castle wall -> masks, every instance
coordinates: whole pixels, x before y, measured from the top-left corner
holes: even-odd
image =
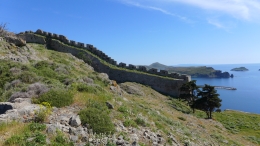
[[[45,44],[50,47],[54,50],[61,52],[70,53],[78,58],[82,59],[93,67],[95,71],[99,72],[108,73],[110,80],[115,80],[119,83],[126,82],[134,82],[150,86],[155,90],[164,94],[175,96],[179,96],[179,89],[184,82],[190,81],[190,76],[184,75],[180,75],[176,73],[168,74],[168,72],[163,70],[158,71],[157,69],[150,69],[148,72],[145,67],[141,65],[138,69],[136,66],[130,64],[127,67],[125,63],[116,64],[118,63],[109,57],[104,53],[93,46],[93,45],[81,43],[71,40],[69,40],[64,36],[50,33],[39,30],[36,30],[35,34],[31,31],[27,31],[24,33],[19,33],[20,37],[24,38],[28,43],[34,43]],[[115,65],[113,66],[105,64],[100,60],[103,60],[110,64]],[[90,54],[93,53],[94,55]],[[140,71],[133,71],[138,70]]]

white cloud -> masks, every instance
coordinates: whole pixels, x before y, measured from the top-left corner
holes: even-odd
[[[176,2],[190,5],[204,9],[221,12],[224,14],[227,14],[232,16],[236,18],[241,18],[247,20],[249,20],[253,18],[255,14],[255,13],[260,14],[260,1],[258,0],[163,0],[161,1],[176,3]]]
[[[182,4],[191,6],[199,8],[204,10],[208,10],[212,12],[216,12],[221,13],[224,15],[228,15],[233,17],[237,19],[249,20],[253,20],[255,17],[259,17],[260,15],[260,0],[119,0],[119,1],[132,5],[139,7],[150,9],[152,9],[163,12],[165,14],[177,16],[185,18],[185,17],[176,14],[171,13],[170,9],[169,8],[170,5],[178,4]],[[166,10],[160,6],[164,5],[166,5],[168,9]]]
[[[120,0],[120,1],[125,3],[126,4],[132,5],[140,8],[149,9],[161,12],[165,14],[170,15],[175,17],[179,17],[178,18],[188,22],[189,22],[191,21],[187,18],[183,16],[173,13],[172,13],[169,11],[168,11],[165,9],[159,7],[147,5],[140,4],[138,1],[139,0]]]

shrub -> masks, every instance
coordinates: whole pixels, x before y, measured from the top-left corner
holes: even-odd
[[[99,92],[98,88],[97,88],[94,86],[88,85],[83,83],[79,83],[77,86],[77,90],[80,92],[85,92],[94,93],[98,93]]]
[[[127,114],[128,112],[128,110],[126,106],[120,106],[118,109],[118,111],[123,112],[121,113]]]
[[[34,67],[37,69],[47,68],[51,68],[53,70],[57,67],[56,64],[46,61],[40,61],[36,63]]]
[[[32,84],[28,87],[27,91],[31,98],[32,97],[38,97],[38,96],[43,94],[44,93],[48,92],[49,90],[45,85],[37,82],[37,83]]]
[[[39,111],[36,112],[35,122],[39,123],[43,123],[47,117],[51,112],[51,108],[52,109],[50,104],[47,102],[43,102],[42,101],[41,106],[39,110]]]
[[[17,92],[13,94],[12,94],[10,98],[7,100],[10,102],[14,101],[16,98],[29,98],[29,94],[25,92]]]
[[[130,119],[125,121],[124,120],[123,125],[126,127],[131,127],[129,126],[133,127],[137,127],[137,126],[136,122]]]
[[[94,132],[98,134],[103,133],[109,134],[110,133],[114,133],[115,131],[114,125],[111,120],[109,116],[106,111],[102,110],[99,109],[94,107],[90,107],[83,110],[79,113],[82,124],[89,124],[91,129],[93,129],[93,133]]]
[[[29,130],[33,132],[38,131],[42,131],[46,129],[46,125],[45,124],[35,123],[30,123],[29,126]]]
[[[185,121],[187,120],[183,117],[179,117],[177,118],[183,121]]]
[[[73,144],[74,143],[70,142],[69,141],[61,131],[57,131],[57,134],[52,141],[51,145],[56,146],[73,146]]]
[[[37,81],[38,80],[37,75],[33,72],[27,71],[23,71],[20,75],[19,77],[22,82],[27,83],[32,83]]]
[[[138,125],[145,127],[146,125],[145,121],[143,120],[145,119],[142,119],[138,117],[138,119],[137,117],[135,121],[137,124]]]
[[[39,96],[39,98],[34,99],[33,102],[36,103],[48,102],[49,103],[53,106],[60,108],[61,107],[67,106],[73,103],[73,97],[72,93],[66,90],[56,89],[51,89],[51,90]]]

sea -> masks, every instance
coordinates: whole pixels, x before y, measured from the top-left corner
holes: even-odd
[[[229,109],[234,110],[242,111],[251,113],[260,114],[260,64],[223,64],[221,65],[202,65],[205,66],[212,67],[216,70],[220,70],[223,72],[227,71],[229,73],[234,75],[234,77],[232,78],[192,78],[192,80],[196,80],[197,85],[202,85],[207,84],[213,86],[219,86],[232,87],[238,89],[236,90],[217,89],[217,93],[221,96],[219,96],[222,100],[222,105],[220,109],[223,110]],[[250,71],[232,71],[230,70],[237,67],[245,67]]]

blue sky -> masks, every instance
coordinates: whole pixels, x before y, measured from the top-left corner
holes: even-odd
[[[228,64],[251,63],[260,63],[260,0],[79,0],[75,1],[69,0],[0,0],[0,23],[8,23],[8,29],[17,33],[28,30],[36,31],[39,28],[45,31],[66,35],[70,40],[91,44],[95,46],[117,61],[129,64],[142,65],[148,65],[155,62],[159,62],[167,65],[186,64]]]

